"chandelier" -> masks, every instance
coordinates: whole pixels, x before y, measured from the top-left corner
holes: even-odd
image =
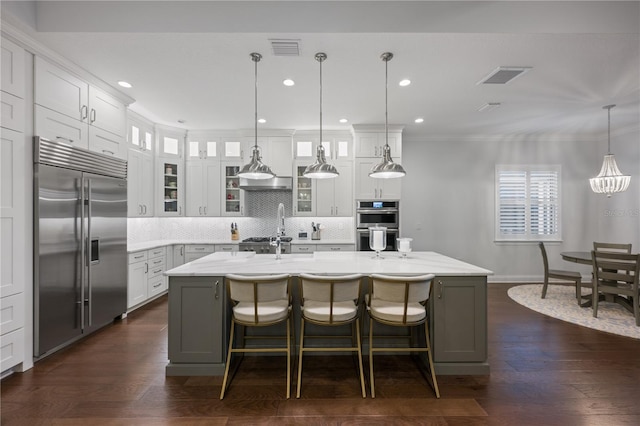
[[[623,192],[629,187],[630,181],[630,176],[622,174],[618,167],[614,156],[611,152],[610,145],[610,110],[616,105],[607,105],[602,108],[608,110],[608,148],[607,155],[605,155],[600,173],[595,177],[589,179],[592,191],[596,193],[601,193],[606,194],[608,198],[614,193]]]

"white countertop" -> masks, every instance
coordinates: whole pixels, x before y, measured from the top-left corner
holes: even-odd
[[[192,244],[196,245],[213,244],[239,244],[239,240],[234,241],[229,239],[225,240],[157,240],[142,242],[143,243],[128,244],[127,249],[129,253],[177,244]],[[321,244],[325,245],[340,244],[351,244],[355,245],[355,241],[348,239],[334,239],[312,240],[311,239],[305,240],[293,239],[290,244]]]
[[[228,239],[226,240],[158,240],[148,241],[140,243],[130,244],[127,245],[127,250],[129,253],[139,251],[152,249],[158,247],[167,246],[177,244],[209,245],[222,244],[237,244],[241,241],[233,241]]]
[[[285,273],[296,275],[302,273],[331,274],[342,274],[357,273],[368,274],[375,273],[405,275],[411,275],[431,273],[441,276],[482,276],[493,275],[492,271],[476,266],[433,252],[410,252],[406,259],[401,259],[400,253],[396,252],[381,253],[382,259],[375,259],[373,252],[357,252],[316,252],[312,254],[283,254],[281,259],[276,260],[274,254],[256,254],[252,252],[217,252],[165,272],[166,276],[218,276],[230,273],[259,275]]]

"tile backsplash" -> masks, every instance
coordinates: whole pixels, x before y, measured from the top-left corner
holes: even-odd
[[[245,197],[245,207],[249,217],[190,217],[168,218],[163,217],[143,218],[128,218],[128,244],[135,244],[158,240],[231,241],[230,231],[231,223],[237,223],[241,239],[252,237],[275,236],[277,224],[277,208],[279,203],[283,203],[285,207],[285,223],[286,235],[296,238],[299,230],[308,231],[310,236],[312,222],[323,224],[322,239],[329,240],[355,240],[354,219],[350,217],[292,217],[292,193],[288,191],[246,192]]]

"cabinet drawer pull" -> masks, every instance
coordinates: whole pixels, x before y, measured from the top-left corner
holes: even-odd
[[[74,140],[72,139],[60,136],[55,136],[56,140],[61,140],[66,141],[70,143],[74,143]]]
[[[224,247],[223,246],[222,251],[232,251],[232,247]]]
[[[154,265],[157,265],[163,263],[163,260],[162,259],[158,259],[160,260],[153,261]]]
[[[162,272],[163,269],[161,267],[160,269],[154,270],[153,273],[156,274]]]
[[[299,250],[302,251],[307,251],[310,249],[307,247],[300,247]]]
[[[134,259],[139,259],[144,257],[144,254],[139,255],[135,256],[134,255]]]
[[[198,251],[202,251],[205,249],[202,247],[195,247],[194,249]]]
[[[112,151],[103,149],[102,152],[106,154],[114,155],[116,154]]]
[[[340,248],[338,247],[331,247],[330,250],[333,251],[340,251]]]
[[[154,284],[153,288],[157,288],[161,286],[162,284],[163,283],[159,283],[155,285]]]

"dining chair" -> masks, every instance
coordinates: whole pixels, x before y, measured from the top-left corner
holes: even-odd
[[[229,343],[224,376],[220,396],[223,400],[228,385],[230,367],[233,353],[264,353],[281,352],[286,353],[287,363],[287,376],[286,397],[290,398],[291,368],[291,342],[292,338],[291,311],[290,275],[286,274],[256,276],[229,274],[225,276],[227,286],[227,294],[232,308]],[[246,340],[252,337],[246,335],[246,328],[251,327],[268,327],[286,322],[286,335],[273,336],[269,335],[269,339],[286,339],[286,346],[272,346],[246,347]],[[242,347],[234,347],[235,325],[243,326]]]
[[[628,310],[633,313],[636,325],[640,326],[640,297],[639,287],[640,265],[640,254],[608,252],[592,250],[592,258],[594,279],[593,282],[593,317],[597,317],[599,296],[608,294],[613,295],[615,301],[623,306]]]
[[[362,275],[358,274],[342,275],[316,275],[302,273],[300,277],[301,316],[297,388],[296,398],[300,398],[301,392],[303,357],[304,352],[352,352],[357,354],[359,369],[359,374],[362,397],[366,399],[366,394],[363,369],[361,340],[360,333],[360,321],[362,308],[361,297],[361,287]],[[308,334],[305,328],[306,323],[324,327],[351,326],[351,331],[349,335],[336,335],[326,336]],[[305,339],[312,338],[351,338],[351,346],[334,346],[328,347],[306,346]]]
[[[430,343],[426,306],[432,291],[433,274],[428,274],[416,276],[390,276],[378,274],[371,274],[371,284],[367,298],[367,311],[369,315],[369,355],[371,396],[375,399],[374,362],[374,352],[426,352],[433,388],[437,398],[440,398],[439,390],[434,368]],[[380,347],[374,346],[374,322],[399,327],[409,327],[410,331],[422,325],[424,326],[425,346],[419,347],[411,344],[407,347]]]
[[[544,270],[544,279],[541,298],[545,299],[550,278],[551,279],[560,280],[573,283],[575,287],[576,298],[579,305],[582,299],[581,284],[582,278],[580,272],[554,269],[549,269],[547,253],[543,242],[539,242],[539,246],[543,260]]]
[[[632,248],[632,244],[620,243],[613,243],[593,242],[593,250],[598,251],[610,251],[627,253],[631,253]]]

